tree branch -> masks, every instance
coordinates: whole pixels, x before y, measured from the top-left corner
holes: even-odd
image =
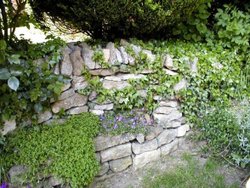
[[[3,1],[4,0],[0,0],[0,6],[3,22],[4,35],[3,33],[4,36],[3,37],[6,42],[8,42],[8,23],[7,16],[5,8],[5,5]]]

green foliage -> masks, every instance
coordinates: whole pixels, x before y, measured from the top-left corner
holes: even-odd
[[[55,176],[63,179],[65,183],[69,183],[73,187],[81,187],[89,184],[97,173],[99,169],[98,163],[96,160],[94,149],[93,139],[98,133],[100,128],[98,117],[89,113],[85,113],[78,116],[73,116],[64,123],[59,125],[55,124],[54,125],[38,126],[28,129],[20,129],[7,138],[6,147],[5,146],[1,157],[4,163],[4,167],[7,169],[14,165],[25,165],[29,169],[25,175],[25,182],[31,182],[33,183],[38,182],[41,177]]]
[[[146,134],[148,130],[148,126],[153,122],[147,122],[146,116],[151,117],[149,116],[144,114],[142,109],[141,111],[132,110],[130,111],[121,111],[117,113],[113,112],[108,112],[101,116],[100,117],[102,127],[102,131],[104,134],[117,135],[123,134],[126,133],[132,133],[137,134],[139,133]]]
[[[238,121],[234,114],[224,109],[216,109],[212,112],[209,113],[200,120],[199,126],[201,130],[201,139],[207,140],[207,147],[212,154],[218,155],[233,161],[238,165],[244,168],[249,167],[250,163],[250,136],[249,132],[250,128],[249,123],[250,119],[249,114],[249,109],[244,112],[242,120]]]
[[[216,31],[218,35],[217,34],[218,39],[222,41],[221,44],[223,47],[230,48],[234,48],[238,50],[243,50],[241,51],[246,52],[248,48],[249,50],[250,27],[250,14],[246,12],[240,11],[238,10],[234,7],[226,6],[225,4],[224,9],[218,9],[218,11],[215,16],[216,21],[215,26]]]
[[[160,188],[158,187],[167,188],[201,188],[199,187],[208,188],[214,187],[221,188],[237,188],[239,185],[236,183],[229,185],[226,182],[224,176],[218,173],[219,166],[220,166],[217,162],[210,160],[207,161],[204,166],[200,164],[197,160],[192,158],[188,155],[184,155],[183,159],[188,164],[184,165],[180,165],[175,168],[174,169],[161,174],[153,179],[149,176],[145,178],[143,187],[148,188]]]
[[[15,37],[14,35],[16,28],[20,26],[24,26],[29,27],[29,23],[33,22],[32,17],[27,14],[25,7],[27,3],[27,0],[18,0],[14,1],[2,0],[0,2],[0,40],[4,40],[6,43],[10,44],[14,47],[15,46],[13,42],[14,42]]]
[[[74,29],[84,32],[94,38],[110,39],[135,37],[140,38],[161,37],[165,37],[169,32],[169,28],[179,21],[182,20],[199,6],[204,0],[191,0],[185,1],[179,0],[175,1],[165,0],[164,1],[142,0],[130,1],[124,0],[110,1],[112,0],[102,1],[97,0],[85,1],[78,0],[70,3],[66,0],[59,1],[55,0],[32,0],[31,4],[37,18],[41,21],[45,21],[44,13],[51,17],[52,20],[59,22],[68,27]]]
[[[105,61],[103,51],[101,50],[96,50],[95,49],[94,54],[92,58],[93,61],[97,63],[103,68],[110,68],[110,64],[107,64],[109,63]]]
[[[42,44],[32,44],[28,45],[26,50],[14,50],[11,48],[6,48],[6,44],[3,40],[1,43],[1,47],[3,58],[0,64],[0,85],[1,83],[0,92],[1,92],[0,99],[0,106],[1,120],[8,119],[25,120],[30,119],[35,119],[35,115],[34,112],[38,113],[44,110],[48,106],[50,105],[50,98],[56,98],[61,92],[61,87],[68,81],[64,77],[53,74],[54,65],[60,61],[61,56],[59,48],[61,48],[64,44],[60,39],[54,39]]]

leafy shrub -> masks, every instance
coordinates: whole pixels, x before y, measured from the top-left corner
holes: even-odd
[[[192,0],[184,1],[180,0],[174,1],[166,0],[162,1],[150,0],[144,1],[140,0],[132,1],[121,0],[113,1],[109,0],[103,1],[96,0],[86,1],[79,0],[70,2],[66,0],[61,1],[53,0],[32,0],[31,2],[36,18],[41,21],[45,21],[44,12],[54,21],[58,21],[64,25],[67,24],[67,28],[72,28],[83,32],[94,38],[112,39],[117,38],[121,38],[136,37],[140,38],[159,37],[165,37],[169,32],[169,26],[173,26],[177,22],[184,19],[189,14],[197,8],[197,6],[204,0]]]
[[[53,68],[59,61],[61,56],[59,48],[61,48],[64,44],[61,40],[55,39],[56,40],[51,40],[43,44],[28,44],[26,49],[15,50],[6,45],[4,41],[0,41],[0,47],[3,57],[0,61],[0,93],[1,91],[0,100],[0,108],[1,120],[10,119],[22,120],[35,119],[34,112],[38,113],[44,110],[48,106],[50,105],[50,99],[59,95],[62,87],[67,80],[64,77],[53,74]],[[44,57],[44,61],[40,59]]]
[[[7,169],[14,165],[26,165],[29,169],[25,176],[25,182],[30,182],[35,183],[42,177],[55,176],[63,179],[65,183],[70,183],[72,187],[81,187],[90,183],[95,175],[97,174],[99,167],[95,157],[93,139],[98,133],[100,128],[98,117],[89,113],[85,113],[78,116],[72,117],[62,124],[58,125],[37,126],[28,130],[20,129],[8,137],[1,158],[3,161],[6,169]]]
[[[225,47],[230,48],[234,48],[242,50],[244,53],[249,48],[250,28],[250,14],[246,12],[245,13],[236,9],[236,8],[228,6],[225,6],[224,9],[218,9],[218,11],[215,16],[216,20],[215,27],[215,29],[218,34],[217,36],[220,41],[221,39],[222,43],[221,44]]]
[[[249,122],[250,121],[249,114],[249,109],[245,114],[243,119],[238,123],[237,119],[234,114],[224,109],[219,108],[212,112],[207,114],[206,116],[201,119],[200,124],[201,134],[201,138],[206,140],[208,144],[207,146],[212,153],[216,155],[221,156],[228,159],[234,161],[238,165],[242,167],[249,167],[250,163],[250,157],[249,153],[250,145],[249,143],[250,139],[249,129],[250,131]]]

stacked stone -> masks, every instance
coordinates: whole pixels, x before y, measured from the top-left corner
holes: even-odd
[[[68,115],[78,114],[85,112],[91,112],[101,116],[106,111],[112,111],[114,107],[114,103],[107,101],[100,103],[97,100],[97,94],[94,90],[87,96],[79,94],[78,91],[84,89],[89,85],[81,73],[85,68],[93,76],[99,76],[104,88],[121,90],[130,85],[128,79],[144,79],[146,75],[155,72],[152,70],[144,70],[136,74],[131,74],[126,67],[135,65],[135,59],[125,51],[126,45],[130,45],[137,56],[141,52],[147,55],[149,61],[153,62],[156,57],[151,51],[144,50],[137,46],[129,44],[122,39],[120,47],[116,48],[114,43],[108,43],[105,48],[100,48],[103,52],[105,61],[117,69],[112,69],[102,68],[98,63],[93,61],[94,50],[85,43],[78,44],[70,43],[67,47],[63,49],[63,58],[61,62],[57,64],[54,70],[55,74],[67,76],[70,81],[62,87],[62,92],[57,100],[51,100],[51,109],[44,112],[39,115],[39,123],[48,123],[53,120],[54,115],[58,114],[63,109]],[[100,177],[105,177],[108,175],[123,171],[130,167],[137,169],[142,167],[151,161],[158,160],[162,156],[167,155],[176,150],[190,128],[186,122],[180,111],[178,102],[174,98],[170,99],[164,99],[159,96],[154,96],[154,100],[158,101],[158,107],[154,110],[153,115],[155,123],[155,127],[150,127],[150,132],[146,135],[140,134],[136,135],[132,134],[127,134],[116,136],[99,136],[95,139],[96,155],[101,164],[101,169],[98,175]],[[163,69],[167,75],[174,76],[178,74],[174,66],[172,57],[166,53],[162,63]],[[6,121],[2,133],[6,134],[16,128],[16,121]],[[187,81],[183,79],[173,87],[174,91],[179,91],[187,86]],[[190,67],[192,73],[197,73],[197,65],[198,59],[194,59],[194,62],[191,62]],[[137,90],[139,94],[143,97],[147,96],[146,89]]]
[[[63,109],[66,113],[71,115],[78,114],[89,111],[98,115],[102,115],[106,111],[113,110],[114,104],[109,101],[106,101],[100,104],[96,99],[97,95],[94,90],[89,96],[83,96],[77,92],[84,89],[88,86],[88,83],[82,75],[82,71],[85,69],[93,76],[97,76],[101,77],[101,81],[105,89],[114,89],[121,90],[130,85],[129,84],[128,79],[140,79],[145,77],[145,75],[155,72],[152,70],[144,70],[137,74],[132,74],[128,72],[127,66],[133,66],[135,63],[135,58],[126,52],[125,48],[129,45],[133,50],[135,55],[139,55],[140,51],[146,54],[149,61],[153,62],[156,57],[151,51],[141,49],[141,47],[130,44],[123,40],[121,40],[121,46],[117,48],[115,47],[114,43],[109,42],[105,48],[99,48],[103,53],[105,61],[112,66],[116,66],[116,70],[112,69],[102,68],[98,63],[93,61],[94,50],[85,43],[78,44],[74,43],[71,43],[63,49],[63,57],[61,62],[57,64],[54,70],[54,74],[59,74],[69,77],[69,82],[62,88],[62,92],[57,101],[51,99],[51,109],[40,114],[38,122],[41,123],[49,123],[49,120],[53,119],[53,115],[58,113]],[[175,76],[177,75],[171,56],[167,54],[163,60],[163,69],[168,75]],[[177,91],[186,87],[187,82],[184,79],[173,88]],[[146,90],[139,90],[138,93],[142,96],[146,97]]]

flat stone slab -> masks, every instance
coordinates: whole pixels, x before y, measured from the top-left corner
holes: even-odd
[[[127,134],[120,135],[116,136],[99,136],[95,138],[95,147],[96,151],[101,151],[114,146],[126,143],[130,141],[135,139],[135,135],[127,133]]]
[[[132,154],[131,145],[131,143],[127,143],[125,144],[116,146],[100,152],[101,156],[101,161],[104,162],[108,161],[113,160],[119,159],[130,155]]]
[[[132,160],[131,156],[129,156],[127,157],[115,160],[109,162],[110,166],[110,168],[113,172],[117,173],[115,172],[120,172],[126,169],[131,165],[132,165]]]
[[[155,150],[143,153],[139,155],[136,155],[133,159],[133,168],[136,170],[143,167],[144,166],[148,163],[152,161],[155,161],[159,159],[160,157],[161,152],[160,149],[156,149],[158,150]]]
[[[138,154],[139,154],[149,151],[156,150],[158,146],[158,143],[156,139],[150,141],[148,141],[144,143],[141,144],[137,142],[133,142],[132,145],[132,149],[133,153]]]

